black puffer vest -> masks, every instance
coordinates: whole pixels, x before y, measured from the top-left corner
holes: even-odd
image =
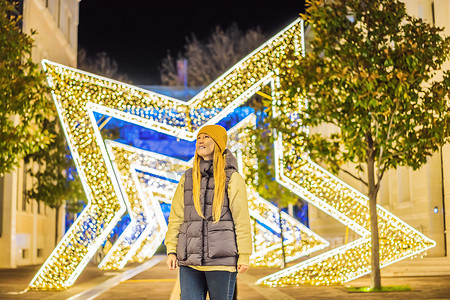
[[[236,266],[238,258],[236,239],[233,219],[229,208],[228,185],[231,175],[237,171],[237,161],[233,154],[226,148],[226,164],[225,169],[226,175],[225,194],[220,222],[213,223],[212,211],[212,207],[214,195],[214,182],[212,161],[200,160],[201,177],[200,194],[200,201],[205,219],[201,218],[196,211],[194,206],[192,188],[193,188],[192,169],[188,169],[185,173],[184,196],[184,222],[180,227],[177,246],[177,256],[180,265],[211,266],[216,266],[220,265],[229,266]]]

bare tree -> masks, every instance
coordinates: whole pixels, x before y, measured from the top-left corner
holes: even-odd
[[[85,49],[80,48],[78,52],[78,68],[85,71],[99,75],[109,78],[124,82],[131,83],[127,75],[119,73],[118,66],[117,62],[109,56],[109,54],[105,52],[96,53],[95,57],[90,57]]]
[[[187,59],[188,71],[188,86],[203,86],[207,85],[264,42],[266,38],[259,28],[251,29],[246,32],[241,31],[236,24],[232,24],[230,27],[224,30],[219,26],[213,30],[211,36],[204,41],[200,41],[194,34],[190,38],[186,38],[186,43],[183,53],[178,53],[177,58],[173,57],[170,53],[162,61],[160,74],[162,83],[166,85],[183,85],[180,81],[177,66],[177,60]]]

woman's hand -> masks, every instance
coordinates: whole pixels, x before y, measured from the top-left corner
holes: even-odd
[[[168,268],[171,270],[175,270],[177,266],[177,258],[175,254],[169,254],[167,260],[166,265],[167,263]]]
[[[238,265],[237,269],[238,273],[243,273],[249,269],[249,265]]]

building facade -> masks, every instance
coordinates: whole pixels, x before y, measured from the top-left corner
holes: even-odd
[[[445,233],[450,233],[450,145],[447,144],[438,152],[428,159],[427,163],[418,170],[414,171],[410,168],[400,167],[396,170],[389,170],[384,176],[378,196],[378,203],[395,215],[436,242],[437,246],[427,251],[428,256],[445,257],[450,249],[450,236]],[[436,26],[445,28],[444,34],[450,37],[450,0],[405,0],[406,7],[409,14],[423,19]],[[332,248],[342,245],[359,237],[340,223],[314,207],[310,207],[309,219],[311,228],[330,242]],[[367,191],[364,185],[347,174],[339,174],[339,178],[367,195]],[[446,70],[450,69],[450,62],[447,61],[442,69]],[[326,132],[331,129],[325,127],[315,129]],[[352,166],[346,166],[348,170]]]
[[[25,197],[24,192],[31,184],[31,178],[26,172],[26,167],[23,163],[12,172],[0,178],[0,250],[0,268],[15,268],[19,266],[43,263],[50,254],[55,246],[56,211],[36,201],[31,201]],[[22,0],[19,5],[22,9],[23,18],[22,29],[26,34],[36,29],[37,34],[33,37],[35,46],[32,51],[32,60],[39,63],[42,59],[48,59],[68,66],[77,67],[77,46],[79,0]],[[60,213],[58,223],[59,231],[58,241],[64,231],[64,213]]]
[[[436,241],[437,246],[427,252],[432,256],[448,256],[450,240],[446,233],[450,227],[450,145],[446,145],[429,159],[428,163],[416,171],[403,167],[387,172],[383,180],[378,203],[421,232]],[[31,181],[25,172],[26,168],[22,165],[14,171],[0,178],[0,250],[0,268],[14,268],[18,266],[43,263],[55,246],[55,211],[42,204],[27,200],[24,196],[24,191]],[[45,58],[68,66],[77,67],[77,36],[79,0],[23,0],[23,30],[28,33],[34,28],[38,34],[34,36],[35,44],[32,55],[34,61],[38,62]],[[450,0],[405,0],[408,12],[440,27],[445,27],[445,34],[450,36]],[[328,240],[333,248],[357,238],[357,236],[331,217],[311,206],[309,214],[309,222],[312,229]],[[346,174],[338,176],[344,181],[366,194],[364,186]],[[61,213],[58,222],[60,236],[64,232],[63,223],[64,213]],[[450,69],[450,62],[447,62],[443,69]]]

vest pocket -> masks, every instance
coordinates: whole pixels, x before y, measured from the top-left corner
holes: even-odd
[[[180,227],[180,228],[177,245],[177,259],[181,261],[183,261],[187,259],[187,247],[186,228],[186,223],[183,223]]]
[[[229,222],[225,221],[218,221],[220,222],[215,224],[211,222],[208,223],[208,232],[207,236],[208,246],[208,257],[212,258],[227,257],[232,257],[237,256],[237,252],[236,239],[234,229],[234,225],[232,221]]]

